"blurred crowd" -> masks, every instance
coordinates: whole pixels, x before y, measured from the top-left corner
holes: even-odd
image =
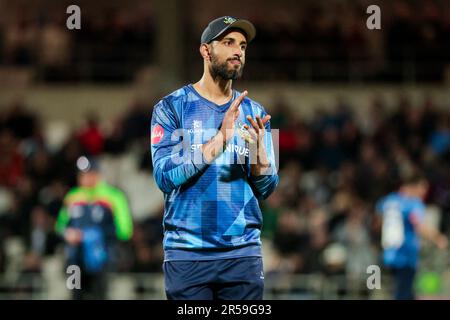
[[[440,228],[449,232],[450,225],[450,106],[436,105],[432,96],[426,97],[420,106],[413,107],[409,96],[400,95],[393,109],[389,108],[381,97],[375,97],[364,119],[358,119],[354,108],[343,98],[337,98],[334,105],[324,111],[318,108],[312,120],[301,119],[286,99],[274,99],[277,103],[272,108],[272,128],[280,128],[280,185],[267,201],[262,202],[264,225],[262,235],[265,247],[269,249],[266,268],[272,274],[289,273],[361,274],[369,264],[380,264],[379,230],[373,226],[374,207],[377,200],[387,193],[396,189],[400,175],[416,168],[423,170],[430,180],[431,186],[426,202],[436,205],[441,212]],[[42,259],[60,252],[62,241],[54,232],[54,223],[66,191],[76,184],[76,159],[83,154],[114,158],[133,153],[137,168],[146,176],[151,177],[151,160],[148,148],[148,126],[153,104],[133,103],[117,121],[112,131],[103,132],[94,114],[87,116],[85,125],[74,131],[58,150],[50,150],[43,134],[41,119],[18,100],[3,109],[0,115],[0,242],[0,274],[5,271],[8,264],[4,250],[8,239],[20,239],[26,247],[25,257],[19,269],[23,272],[40,272]],[[131,241],[122,244],[119,270],[123,272],[160,272],[162,260],[162,206],[158,204],[153,211],[135,221],[135,232]],[[131,202],[136,193],[144,193],[138,189],[127,194]]]
[[[63,240],[55,233],[55,222],[65,195],[70,188],[77,185],[77,175],[76,160],[82,155],[89,155],[103,159],[108,156],[113,159],[133,153],[133,168],[142,175],[150,179],[152,167],[148,147],[148,133],[152,106],[137,102],[132,104],[123,115],[118,118],[114,127],[107,133],[101,128],[95,114],[86,115],[85,125],[70,133],[65,142],[56,151],[49,148],[40,118],[35,114],[19,99],[10,105],[2,107],[0,115],[0,210],[0,275],[11,266],[7,260],[7,245],[9,239],[18,239],[25,248],[24,258],[17,271],[26,272],[40,272],[44,258],[56,254],[61,254]],[[140,216],[135,213],[135,232],[132,240],[121,245],[120,252],[122,256],[118,267],[120,271],[137,272],[145,272],[160,271],[162,259],[162,203],[152,211]],[[127,194],[130,203],[136,198],[135,194]],[[139,192],[146,197],[147,189]],[[130,177],[131,183],[138,178]],[[131,207],[136,208],[133,202]]]
[[[243,3],[238,14],[253,21],[259,33],[248,52],[249,63],[245,78],[249,80],[355,81],[397,81],[401,80],[432,81],[442,81],[445,77],[450,55],[450,6],[448,1],[397,1],[379,0],[374,3],[365,0],[351,1],[322,1],[296,1],[294,8],[279,2],[258,2],[257,11],[251,3]],[[67,31],[65,8],[62,4],[55,8],[20,6],[6,15],[0,25],[0,64],[8,66],[31,66],[38,79],[49,81],[129,81],[137,70],[155,61],[157,32],[153,2],[136,0],[132,3],[120,6],[106,3],[95,9],[88,3],[82,5],[82,30]],[[198,41],[201,30],[193,27],[196,23],[194,19],[205,16],[205,22],[212,19],[204,13],[192,12],[193,2],[182,2],[187,15],[183,21],[180,39],[183,43],[180,55],[187,58],[179,73],[190,78],[197,74],[200,61],[198,50]],[[367,30],[367,5],[378,4],[381,8],[382,30]]]
[[[417,170],[425,172],[431,186],[425,199],[430,208],[436,208],[439,219],[435,220],[436,226],[448,234],[450,226],[450,105],[436,105],[431,96],[426,96],[418,106],[413,106],[411,98],[400,94],[393,109],[389,109],[382,97],[375,97],[363,119],[357,117],[354,107],[343,98],[337,98],[334,106],[328,112],[317,109],[311,122],[295,116],[288,104],[281,99],[279,104],[273,107],[276,112],[271,121],[274,128],[280,128],[280,185],[264,205],[264,237],[270,240],[276,253],[272,267],[274,272],[314,273],[318,271],[329,274],[363,275],[368,265],[380,265],[380,231],[374,219],[376,203],[382,196],[399,188],[401,177]]]
[[[120,82],[130,81],[137,70],[143,66],[152,62],[153,49],[155,34],[151,6],[140,0],[135,6],[126,5],[119,7],[113,5],[107,6],[102,9],[86,4],[81,6],[81,30],[68,30],[66,26],[66,20],[69,16],[66,12],[66,6],[62,3],[56,5],[51,3],[47,7],[19,6],[14,10],[10,11],[0,24],[0,65],[23,67],[33,67],[36,79],[44,81],[81,81],[85,80],[96,81]],[[87,5],[92,10],[87,10]]]
[[[295,10],[285,10],[271,16],[254,14],[250,16],[258,26],[258,35],[249,50],[249,60],[258,62],[251,74],[262,79],[275,80],[338,81],[399,81],[403,80],[440,81],[444,78],[445,67],[450,61],[450,46],[447,40],[450,36],[450,4],[445,1],[401,1],[306,1],[296,5]],[[381,22],[381,30],[368,30],[366,22],[369,16],[366,12],[368,6],[374,4],[380,6]]]

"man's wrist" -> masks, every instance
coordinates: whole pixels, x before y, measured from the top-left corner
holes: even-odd
[[[216,134],[215,138],[216,137],[219,140],[221,141],[222,147],[225,147],[227,143],[227,140],[225,132],[224,133],[222,129]]]
[[[251,175],[255,177],[266,175],[269,171],[271,167],[271,164],[269,163],[265,163],[263,164],[260,163],[256,164],[252,164],[251,167]]]
[[[214,136],[204,145],[203,144],[202,150],[203,156],[207,163],[211,163],[215,159],[225,150],[227,142],[221,130],[219,130],[219,132]]]

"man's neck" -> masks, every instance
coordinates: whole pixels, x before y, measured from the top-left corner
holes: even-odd
[[[232,80],[214,79],[211,76],[209,72],[204,72],[203,76],[198,82],[193,85],[195,90],[202,96],[207,99],[219,105],[229,102],[232,97]]]

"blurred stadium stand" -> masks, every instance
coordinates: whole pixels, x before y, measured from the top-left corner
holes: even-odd
[[[23,69],[30,69],[34,78],[47,81],[63,81],[116,82],[131,81],[143,66],[157,62],[176,77],[192,79],[199,77],[201,63],[198,53],[199,36],[205,25],[214,16],[222,16],[223,12],[248,18],[257,25],[258,35],[248,52],[249,65],[243,79],[252,81],[355,82],[405,81],[410,82],[439,82],[448,77],[450,50],[450,9],[449,1],[379,0],[375,1],[359,0],[306,1],[284,0],[276,1],[214,2],[206,0],[170,0],[90,1],[83,0],[76,2],[82,9],[82,29],[69,33],[65,27],[65,9],[72,3],[68,0],[58,1],[46,0],[32,1],[18,0],[13,2],[1,0],[0,27],[2,51],[0,64]],[[366,29],[366,7],[372,3],[382,7],[382,30],[374,31]]]
[[[264,217],[263,242],[266,276],[266,299],[383,299],[391,297],[390,274],[382,273],[382,290],[366,290],[367,266],[380,263],[379,233],[373,228],[374,204],[379,197],[395,188],[400,173],[419,167],[427,173],[432,187],[427,198],[427,221],[450,234],[450,92],[449,88],[450,28],[450,3],[446,1],[376,1],[382,8],[383,30],[369,32],[365,27],[365,8],[374,1],[279,1],[275,3],[252,0],[219,4],[204,0],[125,1],[78,1],[82,11],[82,31],[65,30],[65,9],[70,1],[0,1],[0,299],[66,299],[71,297],[66,287],[61,241],[51,228],[65,192],[75,184],[75,158],[86,152],[100,156],[102,171],[109,182],[122,188],[129,198],[135,223],[135,233],[131,241],[121,245],[120,273],[110,275],[109,299],[164,299],[161,269],[162,257],[162,195],[153,181],[148,136],[152,107],[157,100],[183,83],[193,82],[200,76],[201,62],[198,52],[198,38],[203,26],[212,18],[227,13],[246,17],[255,22],[259,33],[249,51],[243,80],[237,83],[237,89],[248,89],[250,96],[264,105],[272,115],[272,128],[279,128],[280,187],[262,206]],[[416,290],[420,297],[450,297],[450,256],[424,244]]]

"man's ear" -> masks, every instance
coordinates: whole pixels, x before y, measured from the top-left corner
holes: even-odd
[[[200,53],[204,60],[211,61],[210,49],[208,45],[209,44],[202,43],[199,49]]]

